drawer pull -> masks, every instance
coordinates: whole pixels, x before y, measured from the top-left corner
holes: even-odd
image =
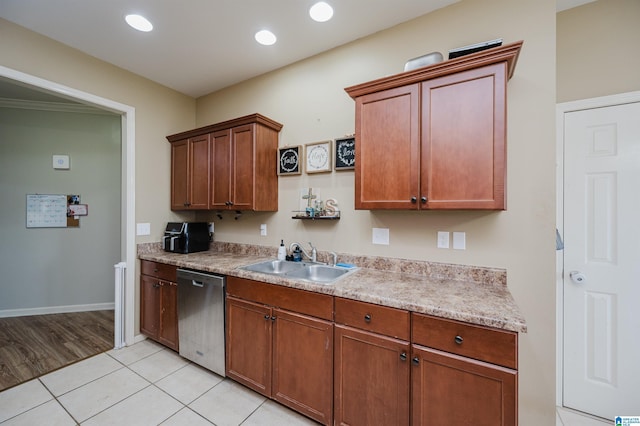
[[[457,335],[456,335],[454,339],[455,343],[459,345],[461,345],[463,342],[463,338],[461,336]]]
[[[364,318],[365,322],[370,323],[371,321],[371,315],[369,314],[365,314]]]
[[[402,361],[406,361],[407,357],[407,356],[406,352],[402,352],[400,355],[401,362]]]

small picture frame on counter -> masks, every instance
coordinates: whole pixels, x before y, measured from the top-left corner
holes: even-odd
[[[296,146],[289,146],[278,148],[278,175],[300,175],[302,172],[302,167],[301,156],[302,148],[301,144]]]
[[[353,136],[340,138],[335,139],[335,154],[334,167],[336,171],[343,170],[353,170],[355,167],[355,137]]]

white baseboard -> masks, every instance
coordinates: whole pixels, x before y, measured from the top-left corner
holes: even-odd
[[[60,313],[81,312],[103,310],[114,310],[115,306],[113,302],[111,303],[102,303],[96,304],[76,305],[60,306],[48,307],[32,308],[18,309],[0,310],[0,318],[37,315],[54,314]]]

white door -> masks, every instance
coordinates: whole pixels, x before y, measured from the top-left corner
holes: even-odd
[[[612,420],[619,415],[640,415],[640,103],[626,104],[565,113],[564,124],[564,309],[563,402],[564,406]]]

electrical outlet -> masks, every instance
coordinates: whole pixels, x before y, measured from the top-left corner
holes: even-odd
[[[449,248],[450,234],[449,232],[441,231],[440,230],[437,234],[437,247],[440,248],[447,249]]]
[[[265,224],[261,224],[260,227],[260,235],[263,236],[267,236],[267,225]]]

